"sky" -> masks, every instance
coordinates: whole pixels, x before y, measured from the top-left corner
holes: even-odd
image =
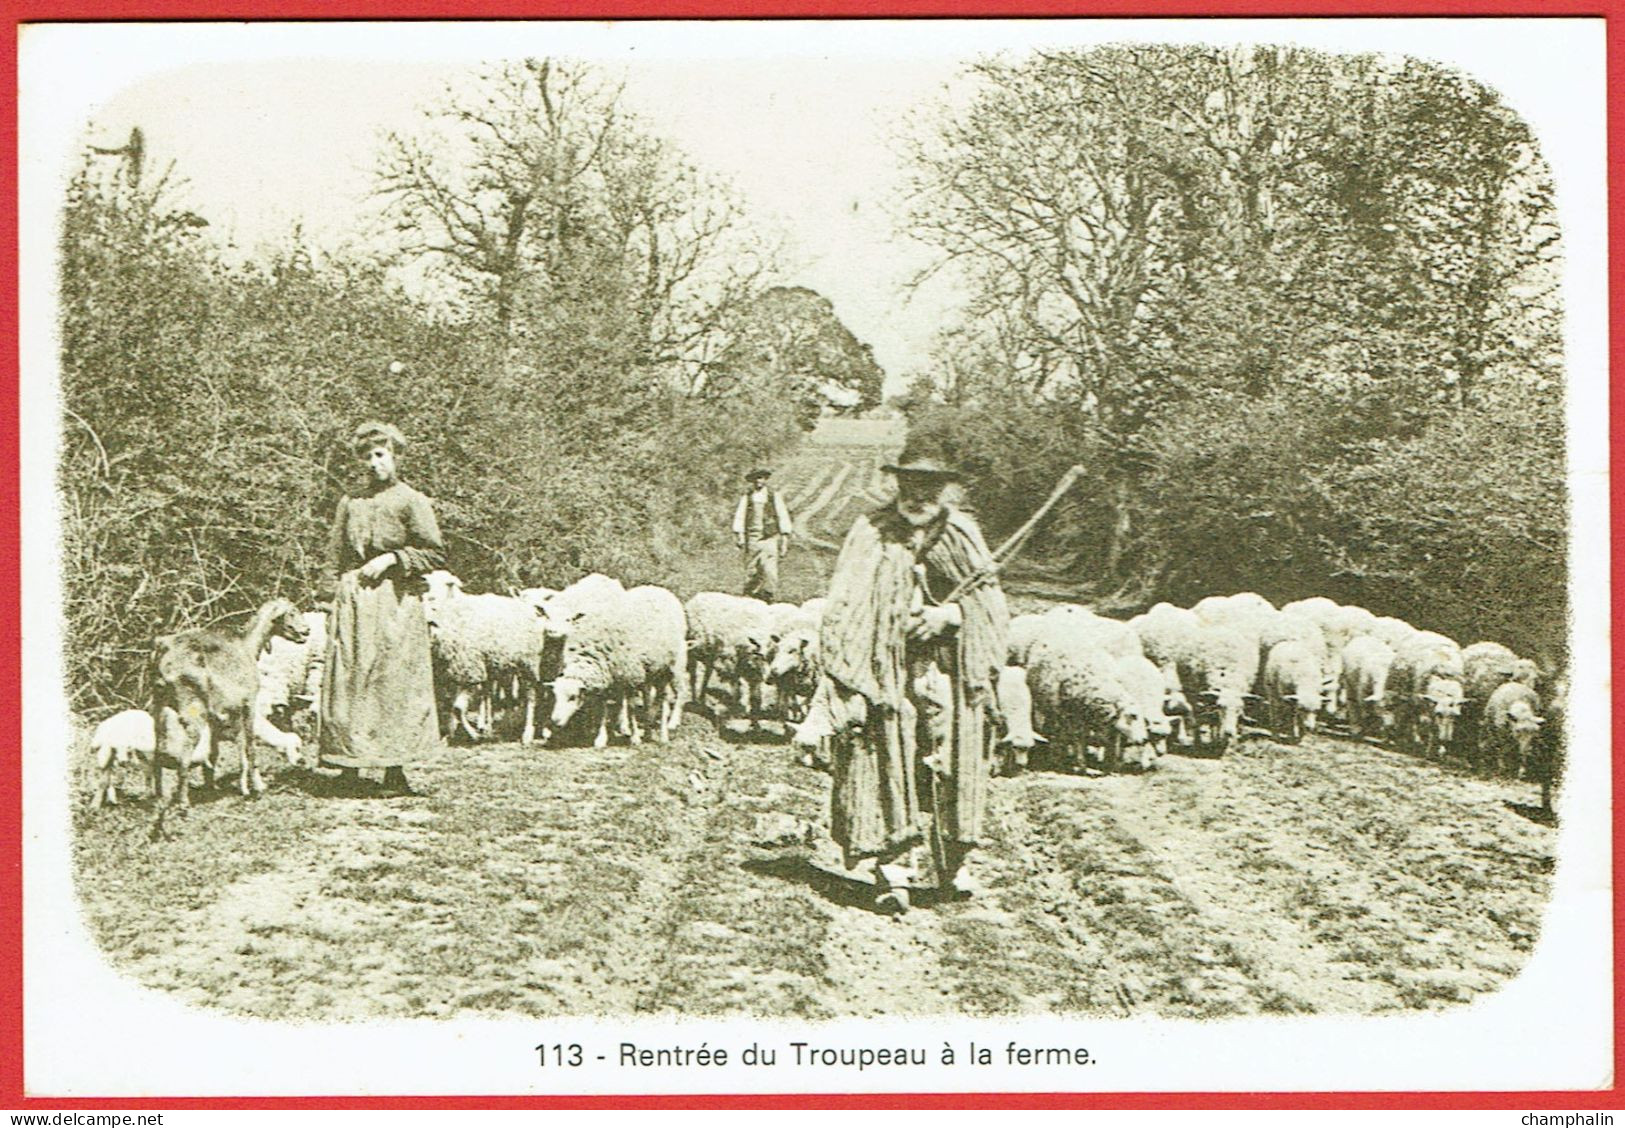
[[[625,102],[702,167],[733,184],[762,226],[785,237],[784,270],[776,282],[810,287],[826,296],[859,339],[871,343],[895,390],[904,375],[927,363],[932,334],[951,314],[956,290],[943,280],[912,300],[905,292],[907,280],[932,262],[929,249],[899,235],[893,217],[901,168],[892,141],[906,109],[939,98],[959,67],[951,61],[816,60],[742,61],[723,68],[693,62],[605,63],[607,71],[625,73]],[[185,180],[178,198],[209,220],[213,233],[246,253],[284,241],[297,222],[310,240],[329,250],[358,241],[380,137],[390,130],[410,131],[422,120],[421,108],[466,71],[461,64],[282,60],[188,66],[136,83],[95,109],[89,135],[98,145],[118,146],[138,124],[148,145],[148,170],[158,171],[173,160],[176,176]]]
[[[909,296],[905,282],[933,262],[932,252],[897,231],[902,170],[895,142],[908,112],[968,98],[965,63],[983,54],[1137,40],[1188,42],[1288,42],[1325,49],[1397,51],[1456,65],[1498,89],[1531,121],[1567,124],[1575,95],[1552,77],[1573,62],[1580,20],[1053,20],[1049,21],[693,21],[678,23],[36,25],[23,29],[21,68],[25,168],[55,158],[60,170],[72,164],[85,140],[118,145],[136,123],[144,130],[154,168],[172,159],[187,184],[186,203],[245,251],[284,239],[297,221],[315,244],[332,249],[357,238],[380,138],[386,131],[410,129],[448,79],[487,59],[553,55],[589,60],[625,77],[625,97],[656,132],[675,142],[695,163],[733,183],[753,213],[786,235],[786,270],[777,281],[820,291],[858,338],[871,344],[893,390],[909,373],[929,367],[932,337],[953,321],[962,293],[947,275]],[[56,148],[35,143],[45,129]]]

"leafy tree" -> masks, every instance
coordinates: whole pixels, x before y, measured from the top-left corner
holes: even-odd
[[[1248,587],[1293,599],[1304,584],[1472,634],[1471,624],[1518,625],[1531,638],[1563,620],[1561,417],[1557,232],[1549,176],[1526,126],[1479,83],[1419,62],[1284,49],[1128,46],[985,60],[968,69],[976,91],[966,106],[927,119],[913,137],[909,231],[941,251],[936,269],[957,270],[971,291],[960,322],[943,332],[930,386],[985,474],[975,489],[997,523],[1012,501],[1000,448],[1013,438],[983,421],[991,414],[1020,420],[1040,484],[1082,455],[1096,474],[1056,515],[1051,548],[1098,597],[1120,602]],[[1497,577],[1511,606],[1494,614],[1450,568]],[[918,386],[904,402],[915,420],[944,419]]]
[[[836,315],[830,301],[808,288],[778,286],[767,289],[737,309],[728,324],[728,343],[710,377],[708,391],[717,395],[743,387],[774,388],[795,398],[808,426],[829,399],[828,389],[834,387],[858,394],[858,407],[871,407],[879,403],[885,375],[874,359],[871,347],[859,341]]]

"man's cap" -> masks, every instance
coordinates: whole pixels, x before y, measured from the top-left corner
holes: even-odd
[[[772,472],[769,468],[758,467],[751,470],[746,476],[746,481],[754,481],[771,477]]]

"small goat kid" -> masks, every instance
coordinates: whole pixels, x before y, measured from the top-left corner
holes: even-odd
[[[212,787],[222,741],[233,740],[240,746],[240,790],[244,796],[263,791],[265,784],[254,764],[254,709],[259,687],[258,658],[274,634],[295,643],[304,642],[309,632],[299,612],[289,600],[277,598],[263,604],[240,636],[213,629],[191,629],[157,638],[153,658],[154,714],[158,747],[151,764],[154,797],[162,799],[162,767],[168,761],[177,768],[176,802],[188,806],[190,767],[202,764],[206,786]],[[283,749],[291,758],[298,755],[296,745]]]

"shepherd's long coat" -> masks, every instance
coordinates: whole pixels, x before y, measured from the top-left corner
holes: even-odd
[[[916,530],[890,507],[855,521],[835,565],[819,635],[825,673],[819,690],[839,732],[833,746],[832,836],[843,849],[849,867],[865,857],[888,862],[923,840],[934,797],[941,840],[955,856],[947,860],[949,870],[980,839],[988,782],[995,679],[1005,660],[1009,616],[1002,592],[991,576],[960,597],[963,626],[925,645],[908,644],[906,633],[916,592],[914,565],[922,562],[931,600],[943,600],[958,583],[991,566],[991,554],[971,516],[950,508],[934,526]],[[929,763],[919,762],[923,753],[933,753]]]

